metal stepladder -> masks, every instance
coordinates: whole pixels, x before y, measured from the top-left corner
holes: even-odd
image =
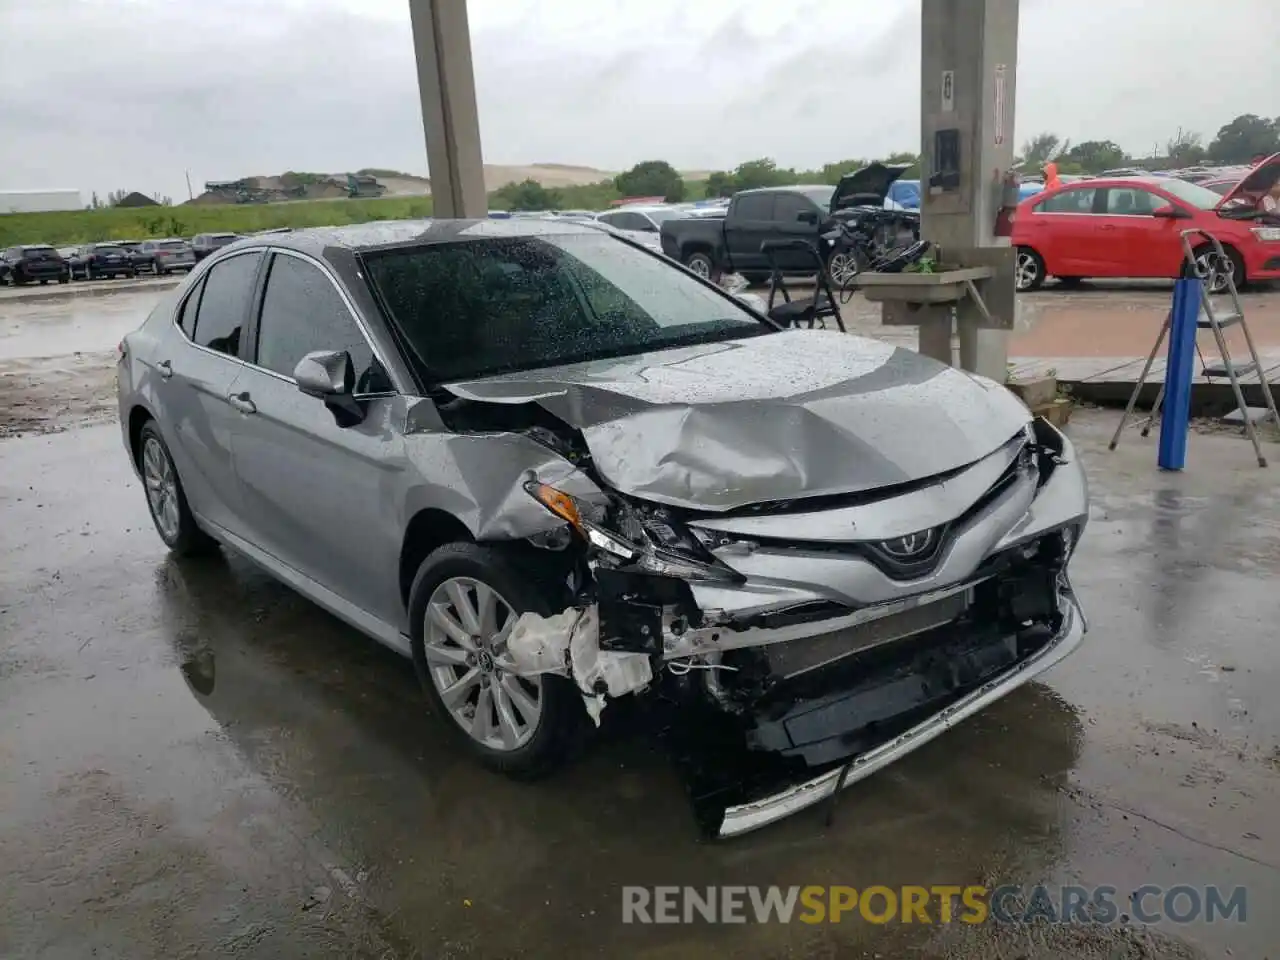
[[[1221,360],[1220,364],[1208,365],[1197,344],[1196,348],[1205,378],[1224,377],[1229,379],[1237,406],[1243,418],[1245,432],[1251,441],[1260,467],[1268,466],[1244,397],[1239,377],[1255,372],[1271,421],[1280,427],[1280,416],[1263,365],[1248,329],[1231,266],[1232,262],[1216,237],[1200,228],[1181,232],[1185,263],[1202,279],[1200,311],[1195,328],[1212,330]],[[1213,266],[1206,261],[1204,265],[1198,264],[1192,245],[1192,237],[1205,237],[1212,246],[1215,260],[1225,277],[1231,310],[1219,315],[1213,304],[1209,290]],[[1114,450],[1133,412],[1145,382],[1166,338],[1170,334],[1173,316],[1171,310],[1165,319],[1108,448]],[[1239,324],[1252,360],[1238,364],[1231,358],[1224,331]],[[1167,386],[1163,381],[1150,414],[1142,423],[1141,436],[1146,437],[1160,413]]]

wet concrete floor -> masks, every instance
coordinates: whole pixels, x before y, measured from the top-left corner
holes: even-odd
[[[1280,955],[1280,825],[1280,663],[1276,468],[1258,470],[1243,440],[1194,435],[1185,475],[1158,474],[1153,446],[1131,437],[1114,455],[1104,451],[1113,415],[1084,413],[1071,426],[1090,466],[1095,514],[1072,570],[1092,625],[1082,649],[1048,675],[843,796],[829,827],[820,809],[726,844],[699,842],[677,779],[660,752],[634,731],[615,731],[554,782],[520,786],[476,768],[424,714],[410,667],[233,555],[182,563],[165,555],[112,425],[0,442],[0,958],[307,957],[1160,957]],[[1142,884],[1248,887],[1248,921],[1139,930],[879,927],[854,918],[839,925],[622,925],[623,884],[1037,884],[1114,885],[1121,898]]]

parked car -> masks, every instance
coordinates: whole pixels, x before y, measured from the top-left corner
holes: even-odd
[[[1235,185],[1223,196],[1203,186],[1174,178],[1134,177],[1081,181],[1039,195],[1020,204],[1014,220],[1013,242],[1017,249],[1017,289],[1036,290],[1050,275],[1069,285],[1087,277],[1178,277],[1185,267],[1181,232],[1196,227],[1219,238],[1231,263],[1230,272],[1238,288],[1252,281],[1280,279],[1280,219],[1259,213],[1254,205],[1280,175],[1279,153]],[[1198,267],[1209,273],[1212,292],[1221,292],[1227,286],[1227,271],[1214,263],[1208,241],[1200,240],[1194,246]]]
[[[890,217],[883,212],[890,187],[909,167],[876,163],[842,178],[838,185],[801,185],[741,191],[733,196],[723,218],[687,218],[665,222],[661,228],[662,251],[702,277],[715,278],[728,273],[740,273],[750,282],[761,282],[770,276],[771,262],[761,245],[768,241],[802,240],[823,255],[829,275],[842,284],[858,269],[852,252],[839,245],[827,245],[821,238],[834,229],[837,220],[869,216],[872,212],[918,234],[919,214],[903,210]],[[813,273],[815,269],[812,253],[798,251],[775,253],[776,263],[784,272]]]
[[[733,739],[801,771],[798,788],[726,787],[710,831],[730,836],[780,818],[908,753],[1056,663],[1079,643],[1085,626],[1066,569],[1089,513],[1084,471],[1070,441],[998,384],[878,341],[824,331],[783,331],[709,282],[598,227],[515,219],[373,223],[246,240],[209,256],[121,343],[117,389],[124,445],[161,540],[179,554],[225,544],[413,663],[433,712],[483,763],[523,777],[545,774],[572,755],[569,747],[616,698],[643,695],[670,705],[689,742],[715,725],[718,758]]]
[[[920,209],[920,181],[897,179],[890,185],[884,203],[885,209],[892,210],[910,210],[915,211]]]
[[[192,247],[187,241],[178,238],[143,241],[140,251],[149,260],[151,272],[158,276],[166,275],[176,270],[190,271],[196,263],[196,257]]]
[[[638,205],[619,208],[597,214],[595,218],[598,222],[621,232],[636,242],[658,252],[663,252],[660,237],[661,224],[669,220],[687,218],[692,212],[673,205]]]
[[[237,233],[205,233],[194,236],[191,241],[191,246],[197,262],[208,256],[214,251],[234,242],[240,238]]]
[[[124,247],[113,243],[93,243],[80,246],[69,262],[69,272],[72,277],[87,280],[121,277],[132,278],[138,275],[134,262]]]
[[[67,262],[54,247],[43,244],[13,246],[5,249],[1,255],[5,266],[4,272],[5,282],[19,286],[36,280],[43,286],[52,280],[62,283],[67,283],[71,277]]]
[[[1217,178],[1201,181],[1200,185],[1222,196],[1224,196],[1233,190],[1242,178],[1237,176],[1222,178]]]
[[[111,242],[122,248],[126,253],[131,264],[134,268],[135,273],[152,272],[153,262],[142,250],[143,241],[137,240],[116,240]]]

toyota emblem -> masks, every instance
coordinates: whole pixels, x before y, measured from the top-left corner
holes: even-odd
[[[928,553],[935,544],[936,534],[935,529],[928,529],[885,541],[881,541],[879,547],[885,554],[898,560],[908,560],[916,558]]]

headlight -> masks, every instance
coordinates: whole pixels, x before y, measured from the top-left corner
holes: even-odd
[[[1280,227],[1259,227],[1257,228],[1252,228],[1252,232],[1259,241],[1264,242],[1280,242]]]
[[[589,549],[613,561],[641,572],[687,580],[740,581],[745,578],[709,554],[678,522],[660,513],[646,515],[626,504],[620,507],[620,532],[604,526],[603,517],[593,519],[586,517],[577,500],[570,495],[547,484],[531,480],[524,485],[525,491],[553,514],[568,523]]]

